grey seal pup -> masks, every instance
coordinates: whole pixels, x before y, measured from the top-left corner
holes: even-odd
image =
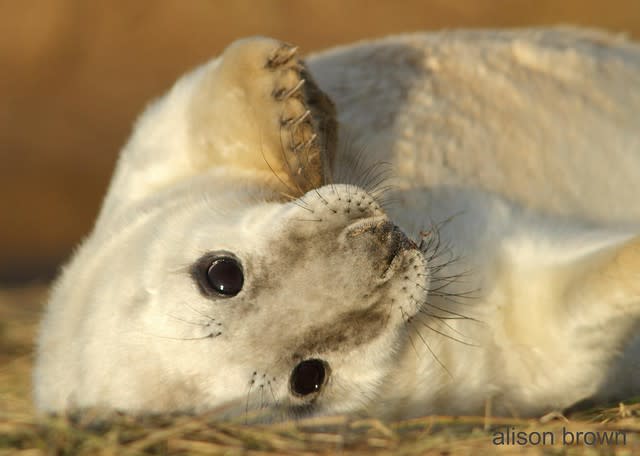
[[[233,403],[238,414],[269,409],[275,418],[355,412],[393,418],[432,414],[481,414],[489,400],[494,414],[529,416],[562,409],[586,398],[605,399],[638,393],[638,333],[640,313],[640,46],[597,30],[559,29],[456,31],[403,35],[336,48],[299,60],[296,47],[264,37],[236,41],[218,57],[181,77],[171,90],[146,108],[122,152],[97,222],[55,284],[40,330],[34,379],[36,406],[43,412],[102,406],[134,413],[179,411],[202,412]]]

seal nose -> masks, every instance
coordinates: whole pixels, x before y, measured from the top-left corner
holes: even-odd
[[[410,249],[418,249],[417,245],[410,239],[406,235],[399,227],[389,221],[386,221],[377,229],[380,233],[380,235],[384,240],[388,242],[393,250],[398,251]]]
[[[399,253],[408,250],[417,250],[418,246],[411,240],[410,240],[400,228],[391,222],[386,218],[382,218],[361,220],[352,224],[346,228],[344,233],[347,240],[353,248],[360,248],[366,250],[369,254],[375,265],[381,268],[381,272],[384,276],[389,269],[393,261]]]
[[[366,220],[357,222],[347,227],[346,232],[347,238],[356,238],[365,235],[369,235],[379,243],[386,246],[391,250],[396,252],[409,249],[418,249],[417,245],[405,235],[405,233],[397,226],[385,218],[380,220]]]

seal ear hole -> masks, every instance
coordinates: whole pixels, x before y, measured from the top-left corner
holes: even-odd
[[[290,388],[293,394],[300,397],[305,397],[319,393],[323,386],[324,386],[329,375],[329,371],[327,363],[319,359],[311,359],[300,362],[293,370],[290,377]]]
[[[192,273],[202,292],[207,296],[232,297],[236,295],[242,290],[244,283],[244,274],[242,266],[239,260],[231,254],[226,253],[207,254],[200,258],[193,268]]]

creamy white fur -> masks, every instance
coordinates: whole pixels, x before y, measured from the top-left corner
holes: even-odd
[[[389,163],[393,176],[386,216],[376,205],[370,216],[388,218],[415,239],[436,223],[445,251],[432,261],[449,263],[437,273],[458,280],[416,277],[429,290],[446,281],[445,295],[432,294],[423,308],[440,317],[469,317],[443,320],[418,314],[414,300],[405,302],[402,311],[417,317],[404,325],[395,306],[390,307],[391,321],[380,336],[359,349],[342,353],[313,353],[331,365],[331,381],[316,401],[318,413],[365,411],[393,417],[438,413],[480,413],[489,399],[496,414],[532,415],[560,409],[586,398],[622,398],[638,391],[638,343],[633,341],[640,323],[640,52],[638,45],[599,32],[568,29],[466,31],[400,36],[333,49],[306,59],[311,75],[336,104],[339,124],[338,169],[361,149],[361,168],[381,161]],[[280,197],[281,186],[261,159],[278,155],[278,144],[268,139],[279,108],[253,94],[270,93],[270,78],[229,52],[180,79],[172,90],[146,110],[123,152],[97,224],[56,285],[42,326],[35,377],[36,403],[42,411],[101,405],[132,411],[205,410],[235,399],[253,409],[272,402],[295,405],[285,382],[292,365],[282,361],[289,334],[318,323],[332,324],[345,308],[364,306],[348,288],[370,261],[360,250],[331,262],[332,249],[318,251],[300,270],[287,271],[286,290],[265,291],[257,310],[241,315],[220,309],[225,334],[206,343],[173,339],[201,336],[206,333],[172,317],[199,321],[213,304],[199,294],[184,270],[207,250],[228,250],[243,259],[274,256],[282,233],[306,212]],[[301,198],[320,214],[324,199],[339,206],[338,196],[366,194],[351,186],[326,186]],[[271,40],[256,40],[241,57],[258,62],[275,45]],[[258,398],[249,386],[254,371],[270,379],[268,399]],[[296,228],[307,240],[325,229],[311,223]],[[328,215],[330,226],[352,226],[352,218]],[[389,296],[403,296],[395,284],[390,284]],[[237,58],[242,72],[229,62]]]

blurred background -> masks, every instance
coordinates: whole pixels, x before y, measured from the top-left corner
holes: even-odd
[[[304,53],[342,43],[394,33],[462,27],[516,27],[529,25],[570,24],[599,27],[640,39],[640,0],[403,0],[322,0],[131,1],[119,0],[0,0],[0,231],[0,284],[13,285],[50,279],[78,241],[91,229],[120,147],[125,143],[135,117],[150,99],[164,92],[182,72],[214,56],[236,38],[257,34],[268,35],[300,45]]]

